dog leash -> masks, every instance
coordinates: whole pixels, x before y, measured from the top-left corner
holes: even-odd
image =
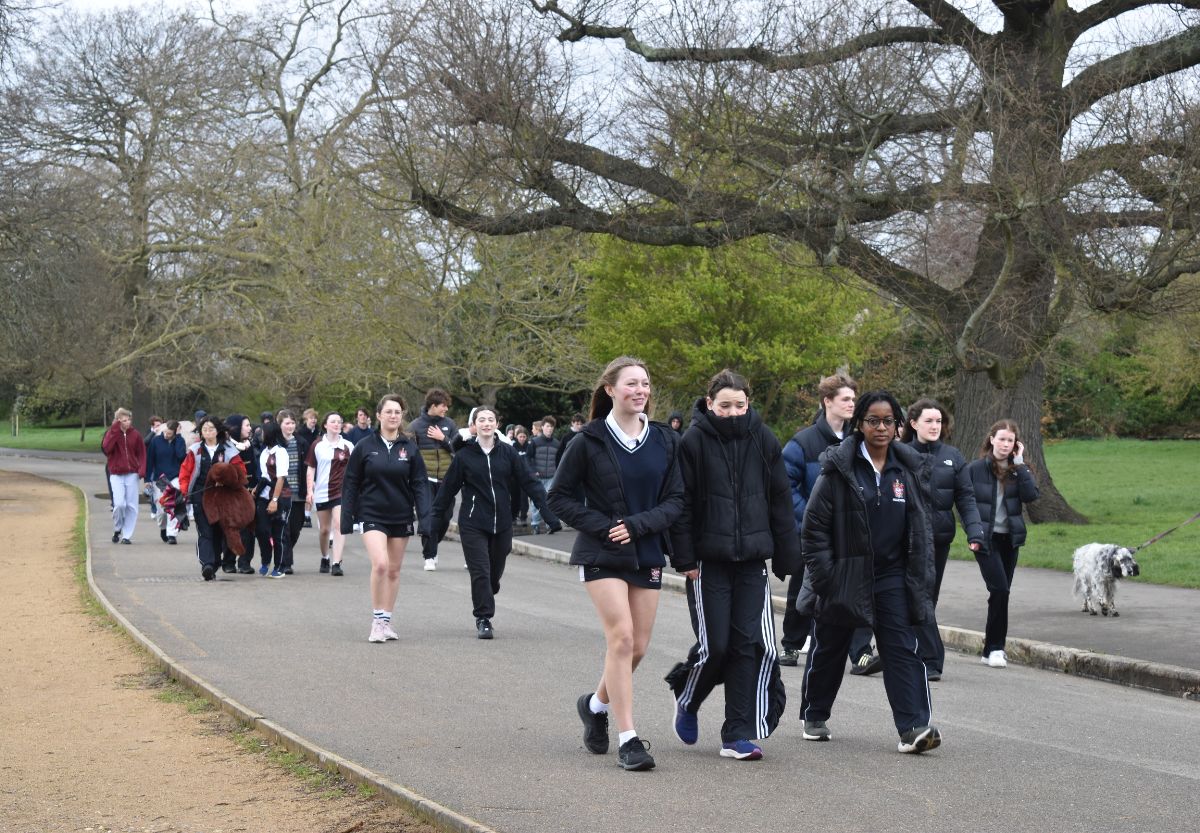
[[[1200,519],[1200,511],[1190,518],[1179,524],[1155,536],[1141,545],[1132,550],[1135,553],[1147,547],[1170,534],[1180,528]]]

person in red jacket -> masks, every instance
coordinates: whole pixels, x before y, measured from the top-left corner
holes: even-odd
[[[141,434],[132,428],[132,413],[123,407],[115,410],[113,422],[102,440],[102,449],[107,459],[107,468],[110,488],[113,498],[113,543],[131,544],[138,514],[139,486],[145,474],[146,462],[146,448]]]

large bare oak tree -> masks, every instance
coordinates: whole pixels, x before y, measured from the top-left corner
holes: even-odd
[[[945,339],[956,359],[957,442],[970,452],[998,416],[1019,420],[1044,492],[1033,513],[1039,520],[1081,520],[1052,486],[1039,437],[1046,348],[1072,316],[1087,310],[1152,310],[1178,277],[1200,267],[1191,200],[1197,167],[1190,71],[1200,62],[1199,3],[1101,0],[1076,11],[1066,1],[953,3],[948,0],[895,0],[880,3],[689,0],[655,3],[590,0],[477,3],[447,0],[415,30],[412,47],[385,78],[391,93],[379,133],[396,165],[395,192],[454,224],[489,235],[510,235],[559,226],[655,245],[715,246],[766,233],[802,242],[831,266],[847,267],[905,306]]]

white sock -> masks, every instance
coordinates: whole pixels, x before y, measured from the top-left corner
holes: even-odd
[[[601,702],[594,692],[589,701],[589,709],[594,714],[607,713],[609,710],[609,704]]]
[[[373,614],[374,618],[378,620],[385,620],[385,618],[390,621],[390,614],[384,610],[378,609],[374,609]]]
[[[619,744],[623,745],[631,739],[637,737],[636,731],[631,729],[627,731],[623,731],[619,733]]]

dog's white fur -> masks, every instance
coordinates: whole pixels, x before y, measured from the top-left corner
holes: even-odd
[[[1119,616],[1115,606],[1116,583],[1119,578],[1139,575],[1140,570],[1132,552],[1127,548],[1110,544],[1090,543],[1075,550],[1073,559],[1074,573],[1074,594],[1083,600],[1082,611],[1092,615]],[[1099,612],[1095,607],[1096,602],[1099,606]]]

